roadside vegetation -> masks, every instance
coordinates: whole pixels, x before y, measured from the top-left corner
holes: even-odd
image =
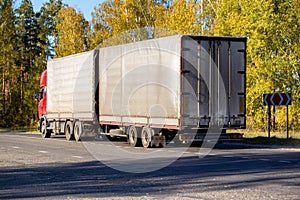
[[[293,128],[289,129],[289,136],[287,140],[287,134],[286,129],[282,128],[283,129],[272,129],[270,133],[270,137],[269,137],[267,129],[248,129],[250,128],[243,130],[229,130],[228,133],[239,133],[243,134],[243,140],[238,142],[249,144],[268,145],[287,146],[300,147],[300,131],[299,127],[298,129]]]
[[[269,139],[268,132],[269,131],[262,131],[248,130],[242,131],[244,139],[243,138],[243,143],[249,144],[253,144],[270,145],[285,146],[300,147],[300,130],[294,129],[290,130],[289,131],[289,137],[287,140],[287,134],[286,130],[282,130],[278,131],[278,130],[270,132],[270,137]]]
[[[20,132],[37,133],[40,133],[36,130],[38,129],[34,127],[35,128],[29,127],[21,127],[19,128],[0,128],[0,132],[11,132],[15,131]]]

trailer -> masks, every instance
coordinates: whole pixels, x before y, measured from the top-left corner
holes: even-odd
[[[42,96],[47,99],[46,111],[40,115],[39,126],[43,137],[50,137],[51,133],[58,134],[64,133],[67,140],[75,139],[79,141],[87,132],[127,138],[130,145],[134,146],[141,145],[145,147],[164,145],[175,137],[180,142],[202,141],[211,130],[224,136],[227,129],[242,129],[246,127],[246,37],[214,37],[179,35],[171,36],[104,48],[48,61],[47,68],[47,85],[45,86],[47,94]]]

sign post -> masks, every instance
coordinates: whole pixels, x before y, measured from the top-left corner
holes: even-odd
[[[286,119],[287,133],[287,140],[289,137],[289,126],[288,122],[289,118],[288,111],[288,104],[286,107]]]
[[[289,138],[289,134],[288,115],[288,106],[291,105],[291,101],[292,101],[290,93],[274,93],[272,94],[265,94],[263,95],[264,105],[268,106],[268,136],[270,139],[271,121],[271,106],[286,106],[286,121],[287,135],[287,139]]]
[[[268,138],[270,138],[271,126],[271,107],[269,104],[267,108],[268,109],[267,113],[268,111],[267,115],[268,113]]]

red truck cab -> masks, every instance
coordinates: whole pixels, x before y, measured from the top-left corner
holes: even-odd
[[[38,118],[41,119],[44,114],[45,116],[46,112],[47,95],[47,70],[46,70],[42,73],[40,81],[40,89],[39,96],[38,94],[36,98],[38,101]]]

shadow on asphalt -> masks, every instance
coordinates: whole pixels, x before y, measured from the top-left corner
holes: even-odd
[[[265,184],[280,184],[284,187],[288,180],[300,178],[300,173],[285,173],[290,169],[299,167],[299,163],[290,163],[284,167],[277,163],[259,162],[254,164],[252,160],[233,158],[230,159],[218,156],[208,156],[202,159],[195,157],[184,157],[179,159],[169,166],[155,172],[139,174],[133,174],[117,171],[108,167],[97,161],[78,163],[70,163],[66,164],[62,163],[16,167],[0,167],[0,199],[25,198],[40,198],[44,197],[53,198],[58,198],[71,196],[76,198],[85,197],[93,198],[102,197],[108,198],[119,197],[133,197],[163,195],[167,196],[182,191],[188,191],[195,186],[198,191],[211,191],[216,192],[233,188],[245,188]],[[284,153],[273,155],[276,156],[285,157]],[[245,178],[231,178],[241,176]]]

